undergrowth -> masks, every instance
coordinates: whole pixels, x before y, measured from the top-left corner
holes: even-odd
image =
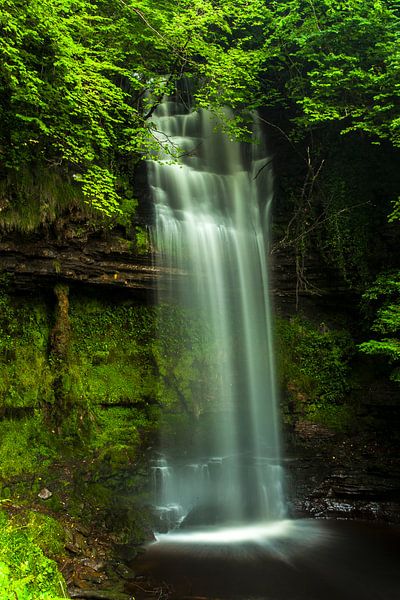
[[[297,317],[289,320],[278,319],[276,325],[276,336],[278,376],[285,396],[284,417],[288,422],[300,416],[338,430],[345,430],[351,424],[354,410],[347,400],[352,387],[350,361],[355,352],[355,345],[348,331],[331,329],[324,323],[316,325],[304,318]]]
[[[0,600],[56,600],[67,597],[65,582],[57,567],[56,563],[45,554],[42,548],[46,546],[46,542],[52,546],[52,550],[56,554],[60,549],[56,542],[59,535],[59,526],[54,520],[31,513],[21,519],[17,517],[8,517],[5,511],[0,510]]]

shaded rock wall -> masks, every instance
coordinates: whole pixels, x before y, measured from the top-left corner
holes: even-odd
[[[160,278],[169,268],[156,265],[150,252],[140,254],[136,251],[134,240],[129,238],[121,228],[107,231],[93,230],[88,224],[72,220],[65,221],[62,229],[44,227],[35,233],[7,232],[0,233],[0,272],[12,275],[15,287],[20,291],[52,287],[59,281],[77,286],[123,289],[143,300],[150,300]],[[304,268],[308,284],[307,289],[300,289],[296,272],[296,260],[292,248],[285,248],[273,253],[270,258],[271,270],[271,291],[279,308],[285,313],[294,313],[298,307],[306,307],[311,304],[324,304],[337,307],[340,302],[346,303],[350,293],[338,270],[326,266],[316,251],[306,257]]]
[[[32,233],[2,232],[0,236],[0,273],[9,274],[14,289],[23,295],[41,290],[46,295],[58,283],[68,284],[76,295],[90,288],[101,297],[111,292],[119,297],[126,295],[140,304],[152,303],[155,299],[157,284],[169,268],[155,265],[150,251],[139,253],[133,236],[128,235],[122,227],[99,230],[78,215],[69,215],[58,222]],[[371,454],[351,453],[338,464],[336,457],[341,443],[336,437],[334,443],[327,442],[323,433],[316,431],[311,443],[312,454],[304,456],[301,432],[294,430],[294,451],[298,459],[288,462],[288,487],[293,514],[321,517],[334,516],[395,520],[395,512],[400,506],[397,463],[391,476],[391,462],[383,457],[376,469],[380,472],[379,481],[370,476]],[[287,318],[299,310],[317,322],[333,320],[340,314],[356,328],[358,299],[345,282],[338,269],[328,266],[315,247],[306,254],[302,266],[302,274],[308,285],[300,285],[295,253],[292,247],[274,247],[270,258],[271,270],[271,291],[278,312]],[[147,194],[144,190],[138,213],[138,223],[144,227],[152,221],[152,209]],[[376,385],[371,392],[364,390],[373,411],[380,388]],[[387,406],[393,403],[393,390],[390,390]],[[361,448],[363,441],[357,438],[355,445]],[[142,172],[142,185],[145,191],[145,181]],[[316,453],[315,444],[320,447]]]

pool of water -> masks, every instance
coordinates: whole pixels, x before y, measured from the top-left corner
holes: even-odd
[[[215,527],[172,532],[158,537],[157,541],[149,545],[140,562],[139,569],[150,574],[157,581],[162,582],[173,590],[171,598],[215,598],[252,600],[400,600],[400,528],[350,521],[283,520],[283,521],[250,524],[242,527]]]

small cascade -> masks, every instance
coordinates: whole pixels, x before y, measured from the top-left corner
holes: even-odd
[[[160,282],[160,302],[173,298],[176,303],[197,311],[212,337],[212,370],[207,377],[212,384],[213,403],[206,434],[193,441],[193,448],[186,448],[188,459],[183,460],[169,447],[166,459],[153,466],[155,503],[160,511],[175,515],[176,522],[210,524],[282,519],[285,515],[283,496],[271,315],[269,299],[267,259],[268,247],[268,214],[272,197],[272,176],[267,155],[255,119],[253,127],[254,144],[238,142],[215,130],[216,120],[205,110],[191,112],[178,102],[164,101],[152,116],[161,151],[155,160],[149,161],[148,175],[156,210],[155,241],[156,259],[172,273],[181,274]],[[169,153],[161,149],[167,145],[183,154],[180,163],[173,162]]]

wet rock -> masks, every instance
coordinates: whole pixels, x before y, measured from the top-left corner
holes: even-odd
[[[46,500],[52,497],[53,493],[48,489],[47,488],[43,488],[38,494],[38,497],[43,500]]]
[[[161,269],[154,266],[150,255],[138,256],[132,252],[132,242],[120,238],[115,232],[106,239],[101,232],[88,232],[83,236],[81,235],[82,223],[71,224],[59,235],[55,235],[53,229],[26,236],[11,232],[3,236],[0,242],[0,270],[14,273],[14,285],[20,289],[31,289],[35,287],[50,287],[56,279],[71,283],[87,284],[99,286],[123,288],[134,291],[136,296],[141,290],[153,291]]]
[[[361,501],[351,502],[347,502],[323,498],[307,500],[303,503],[303,515],[315,518],[350,519],[355,520],[365,520],[395,523],[400,523],[400,503],[365,502]]]
[[[128,563],[138,556],[143,550],[143,544],[134,542],[127,544],[114,544],[114,550],[116,555],[119,560],[125,563]],[[155,541],[155,537],[153,533],[151,536],[148,536],[148,541]]]
[[[70,542],[67,542],[65,545],[65,549],[74,554],[80,554],[81,551],[79,547]]]
[[[75,574],[74,579],[74,583],[77,587],[81,587],[84,589],[91,587],[87,584],[100,584],[107,579],[104,573],[100,573],[92,568],[83,566],[78,568]]]
[[[330,429],[318,423],[311,422],[304,419],[299,419],[295,425],[295,431],[298,436],[302,438],[309,438],[311,439],[316,437],[320,439],[323,438],[332,438],[336,435]]]
[[[90,535],[90,531],[88,527],[81,523],[76,523],[75,525],[75,529],[84,536],[87,537]]]
[[[67,532],[65,548],[74,554],[84,554],[87,550],[87,545],[86,538],[82,534],[75,530],[71,529]]]
[[[107,564],[103,561],[97,560],[93,558],[84,558],[81,562],[85,567],[89,567],[95,571],[100,571],[104,569],[106,565]]]
[[[119,563],[115,566],[115,570],[116,574],[126,580],[133,580],[136,576],[135,572],[124,564],[123,563]]]
[[[119,592],[106,591],[96,590],[84,590],[77,588],[73,588],[69,590],[70,597],[76,599],[104,600],[133,600],[133,597],[131,595]]]
[[[286,487],[289,499],[289,515],[295,518],[304,517],[346,519],[357,519],[400,523],[400,491],[399,478],[400,468],[397,450],[389,445],[385,447],[376,441],[358,437],[344,439],[327,437],[322,434],[313,439],[303,437],[300,443],[290,450],[297,459],[286,463]]]

